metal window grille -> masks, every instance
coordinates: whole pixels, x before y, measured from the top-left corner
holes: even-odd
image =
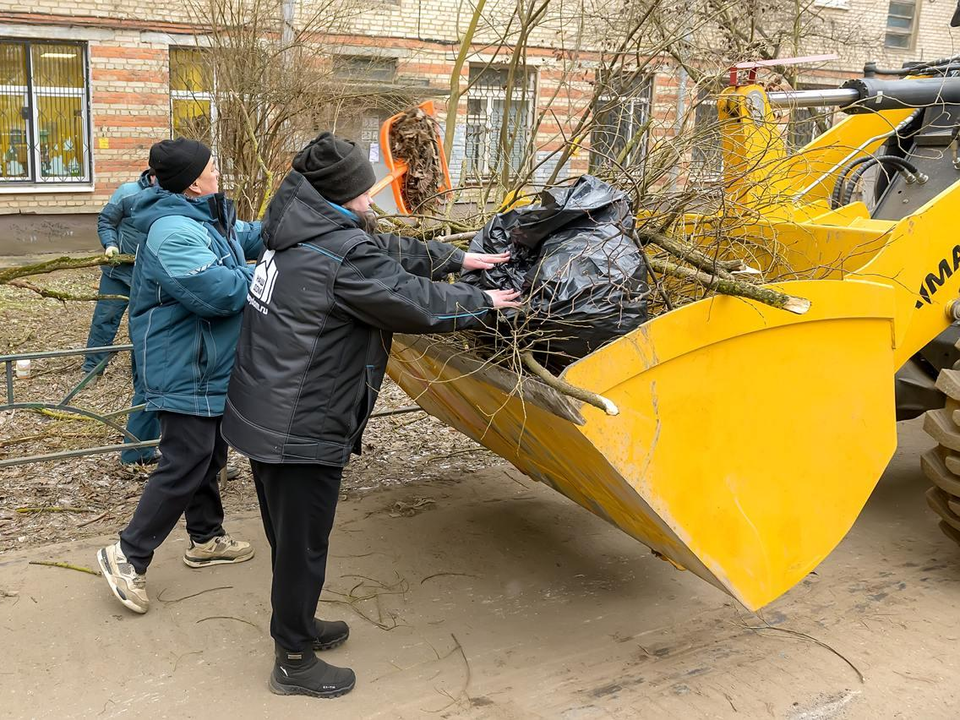
[[[85,44],[38,41],[0,40],[0,184],[28,183],[59,184],[91,182],[89,88]]]
[[[593,172],[619,164],[625,167],[641,164],[646,154],[646,149],[653,83],[650,74],[620,73],[608,79],[598,75],[597,82],[602,85],[591,133],[591,145],[590,166]]]
[[[483,178],[487,177],[502,168],[504,162],[500,139],[506,105],[506,92],[508,69],[478,64],[470,66],[469,73],[470,88],[468,92],[467,109],[465,167],[466,173]],[[507,141],[508,156],[506,160],[514,173],[519,173],[522,169],[530,134],[535,105],[535,73],[530,69],[520,68],[516,74],[507,121]]]
[[[697,181],[712,182],[718,180],[723,173],[723,166],[717,104],[716,100],[720,90],[720,86],[705,86],[698,89],[697,102],[694,112],[694,124],[696,140],[691,151],[691,175]]]
[[[915,0],[894,0],[889,4],[885,41],[885,47],[893,49],[909,49],[913,47],[916,25],[917,5]]]
[[[215,99],[215,74],[202,49],[171,47],[169,59],[170,67],[170,98],[171,132],[172,137],[184,137],[204,141],[212,146],[214,142],[213,130],[217,120],[217,105]]]

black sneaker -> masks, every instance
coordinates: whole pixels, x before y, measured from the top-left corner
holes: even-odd
[[[274,693],[280,695],[303,695],[319,698],[335,698],[350,692],[356,684],[356,675],[351,669],[336,667],[316,658],[312,651],[292,652],[277,647],[276,652],[276,662],[269,681],[269,689]]]
[[[338,647],[344,643],[349,637],[349,627],[344,621],[325,621],[315,618],[317,633],[317,637],[313,644],[314,649],[319,651],[328,650]]]

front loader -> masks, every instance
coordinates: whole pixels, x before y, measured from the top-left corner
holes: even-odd
[[[809,312],[793,314],[738,297],[714,296],[668,311],[565,368],[560,379],[610,400],[620,411],[615,416],[481,359],[460,346],[422,337],[396,336],[389,372],[394,380],[425,409],[547,485],[753,609],[765,606],[801,580],[833,550],[855,521],[895,451],[897,419],[943,403],[932,378],[943,368],[938,387],[952,399],[926,419],[942,448],[924,457],[925,470],[939,487],[932,495],[948,529],[960,528],[955,490],[960,490],[960,372],[954,373],[953,322],[960,310],[960,162],[957,158],[960,81],[948,60],[900,71],[880,71],[831,91],[768,92],[755,81],[756,66],[733,68],[731,84],[719,99],[724,169],[722,211],[685,216],[675,232],[710,243],[726,237],[730,255],[750,247],[749,261],[768,277],[783,278],[771,287],[811,301]],[[777,108],[836,105],[849,116],[796,154],[786,153]],[[870,165],[880,168],[872,210],[851,195]]]

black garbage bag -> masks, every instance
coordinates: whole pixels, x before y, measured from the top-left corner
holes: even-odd
[[[519,289],[525,301],[521,317],[510,311],[504,317],[523,333],[534,333],[535,347],[549,366],[558,369],[641,325],[647,318],[647,270],[641,253],[633,239],[634,220],[626,194],[592,176],[583,175],[569,188],[544,190],[539,202],[497,215],[471,240],[470,251],[484,253],[511,252],[511,261],[488,270],[465,273],[461,279],[484,289]]]

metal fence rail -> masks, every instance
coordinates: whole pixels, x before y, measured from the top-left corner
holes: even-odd
[[[143,404],[108,413],[101,413],[70,404],[78,393],[88,386],[91,380],[102,372],[111,358],[120,352],[131,352],[134,346],[127,344],[77,349],[22,353],[0,356],[0,363],[5,363],[6,391],[6,404],[0,404],[0,412],[11,410],[31,410],[36,411],[49,410],[76,415],[98,421],[120,433],[128,442],[110,445],[29,456],[0,459],[0,469],[24,464],[158,446],[159,440],[141,441],[115,420],[136,411],[144,409]],[[16,361],[92,354],[107,352],[107,356],[73,386],[59,402],[15,402],[14,369]],[[371,418],[391,416],[423,411],[416,405],[372,413]]]
[[[92,379],[102,373],[110,359],[120,352],[131,352],[134,346],[127,344],[77,349],[22,353],[0,356],[0,360],[5,366],[6,392],[6,403],[0,406],[0,412],[10,410],[31,410],[35,411],[50,410],[84,417],[100,422],[121,434],[129,442],[86,449],[64,451],[40,455],[17,457],[0,460],[0,469],[25,464],[88,455],[158,446],[159,440],[141,441],[115,420],[144,407],[140,405],[109,413],[100,413],[71,404],[76,395],[89,385]],[[14,369],[16,361],[93,354],[108,353],[99,363],[73,386],[59,402],[15,402]]]

